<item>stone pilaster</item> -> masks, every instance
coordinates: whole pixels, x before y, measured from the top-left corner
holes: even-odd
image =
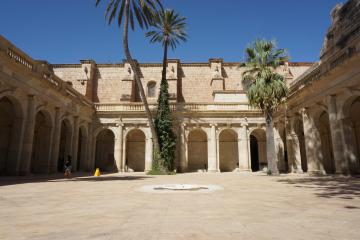
[[[294,173],[302,173],[301,158],[300,148],[300,144],[299,139],[295,131],[295,121],[296,121],[294,117],[290,118],[287,118],[286,136],[287,146],[288,160],[289,168],[289,172]]]
[[[151,137],[147,137],[146,141],[146,145],[145,152],[146,150],[145,157],[145,171],[150,171],[152,169],[153,153],[153,138]]]
[[[26,121],[26,125],[23,142],[22,155],[22,161],[20,167],[20,174],[22,175],[26,175],[30,173],[31,158],[32,154],[33,142],[34,135],[36,107],[35,104],[35,99],[34,95],[29,95],[28,98],[27,114]]]
[[[274,127],[274,136],[275,148],[275,152],[277,159],[278,164],[278,168],[280,172],[284,172],[286,171],[285,154],[284,149],[285,151],[285,145],[281,136],[279,125],[279,123],[275,124],[278,126]]]
[[[302,109],[301,113],[302,113],[305,144],[307,163],[308,167],[308,171],[309,173],[320,174],[318,173],[323,174],[325,173],[321,159],[319,155],[322,152],[320,138],[320,134],[317,128],[316,128],[314,120],[310,113],[308,109]]]
[[[345,126],[338,121],[337,115],[336,96],[331,94],[328,99],[329,120],[333,152],[334,156],[335,164],[335,173],[340,174],[345,173],[345,174],[349,172],[349,164],[348,160],[345,155],[346,153],[345,149],[348,147],[345,141],[345,134],[344,130],[347,131],[341,126]],[[350,143],[353,144],[355,143]]]
[[[211,172],[216,172],[218,171],[218,167],[217,150],[216,129],[216,124],[210,124],[211,129],[210,132],[210,137],[208,140],[208,171]]]
[[[238,144],[239,164],[239,170],[242,171],[250,171],[250,166],[249,161],[250,163],[249,154],[249,140],[247,132],[248,123],[243,123],[241,128],[238,133]]]
[[[78,171],[78,168],[77,170],[79,160],[78,157],[78,151],[79,133],[79,118],[78,116],[74,116],[74,127],[73,132],[72,149],[72,164],[74,171]]]
[[[54,173],[57,172],[57,167],[59,155],[60,140],[61,134],[61,126],[60,119],[61,117],[60,110],[57,106],[55,109],[55,120],[53,134],[53,143],[50,161],[49,170],[50,173]]]
[[[92,123],[88,123],[88,134],[86,152],[86,165],[84,166],[84,170],[86,171],[90,171],[94,170],[95,154],[94,155],[95,150],[95,146],[96,147],[94,143],[96,143],[96,138],[94,141],[93,131],[93,127]]]
[[[187,153],[186,151],[187,147],[186,134],[185,130],[186,124],[180,124],[180,158],[179,171],[181,172],[185,172],[187,169]]]
[[[116,165],[119,172],[124,172],[124,167],[122,159],[123,143],[123,125],[121,122],[117,127],[117,136],[115,140],[114,153]]]

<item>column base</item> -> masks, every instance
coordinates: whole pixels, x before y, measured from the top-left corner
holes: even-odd
[[[312,176],[322,176],[326,175],[326,172],[323,170],[308,170],[307,173]]]
[[[252,170],[250,169],[240,169],[237,171],[242,172],[252,172]]]
[[[221,171],[218,170],[212,170],[210,169],[206,171],[209,173],[216,173]]]

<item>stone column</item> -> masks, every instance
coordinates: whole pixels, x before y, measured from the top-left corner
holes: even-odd
[[[20,167],[20,174],[22,175],[26,175],[30,173],[31,169],[30,170],[31,162],[32,152],[34,133],[36,112],[35,99],[34,95],[29,95],[28,98],[27,114],[26,121],[26,125],[23,142],[22,157],[22,161]]]
[[[186,146],[187,144],[186,139],[186,135],[185,130],[186,124],[180,124],[180,161],[179,168],[180,172],[185,172],[187,169],[187,161]]]
[[[125,135],[123,135],[123,139],[122,144],[123,147],[122,152],[122,164],[121,164],[124,170],[124,172],[128,170],[127,162],[127,158],[126,160],[127,157],[126,155],[127,149],[126,151],[127,145],[127,136]],[[146,149],[146,146],[145,147]]]
[[[88,171],[92,171],[94,166],[94,157],[95,157],[93,153],[95,151],[95,147],[93,145],[93,128],[91,123],[88,123],[88,134],[86,152],[86,165],[84,170]]]
[[[72,147],[73,145],[72,152],[72,164],[74,171],[78,171],[77,167],[78,165],[78,150],[79,132],[79,118],[78,116],[74,116],[74,123],[73,136]]]
[[[295,126],[295,119],[293,118],[288,118],[286,119],[287,123],[286,132],[287,150],[288,156],[289,172],[294,173],[302,173],[301,161],[300,144],[299,140],[294,128]]]
[[[353,122],[348,118],[344,118],[339,120],[339,124],[338,124],[342,137],[342,141],[344,142],[342,154],[344,160],[340,167],[341,168],[345,168],[349,172],[355,174],[356,174],[360,173],[360,166],[358,161],[359,161],[357,153],[356,140],[356,136],[354,132],[355,130],[353,126]],[[345,170],[344,173],[346,173]]]
[[[152,137],[148,137],[146,140],[146,149],[145,158],[145,170],[146,172],[151,170],[152,166],[153,154],[153,139]]]
[[[285,156],[284,151],[285,149],[285,145],[282,138],[281,137],[280,128],[280,124],[278,123],[276,123],[276,127],[274,127],[274,133],[275,149],[276,159],[277,157],[278,168],[280,172],[284,172],[286,171],[285,160]]]
[[[217,149],[216,130],[216,124],[210,124],[211,129],[210,134],[210,138],[208,138],[208,172],[216,172],[218,171],[217,160]]]
[[[309,112],[309,109],[302,109],[301,113],[302,113],[305,144],[307,162],[308,168],[308,172],[318,174],[318,173],[323,174],[325,173],[321,159],[319,155],[322,151],[321,146],[320,134],[318,130],[315,125],[314,119],[313,118]]]
[[[238,144],[239,164],[239,170],[242,171],[250,171],[249,156],[249,140],[247,132],[247,128],[248,124],[243,122],[242,127],[238,133]]]
[[[123,172],[124,171],[124,167],[122,163],[122,159],[123,141],[123,125],[122,123],[117,125],[117,137],[115,140],[114,153],[116,165],[119,172]]]
[[[50,173],[56,173],[57,171],[57,167],[59,155],[60,140],[61,134],[61,126],[60,119],[61,117],[60,110],[57,106],[55,109],[55,121],[53,135],[53,143],[51,156],[51,160],[49,170]]]
[[[331,95],[328,99],[329,122],[330,126],[331,137],[332,143],[332,147],[334,156],[335,166],[335,173],[339,174],[344,173],[348,173],[349,171],[349,167],[348,162],[344,154],[346,152],[344,148],[346,148],[346,144],[344,140],[344,136],[343,129],[341,129],[340,123],[337,118],[337,114],[336,97],[335,95]]]

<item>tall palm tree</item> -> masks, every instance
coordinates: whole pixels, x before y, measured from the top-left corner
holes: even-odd
[[[163,58],[163,65],[160,92],[158,99],[158,109],[155,120],[155,125],[159,139],[160,151],[160,159],[154,167],[159,167],[161,171],[163,169],[168,171],[174,169],[174,164],[176,144],[176,139],[172,129],[172,121],[169,103],[168,83],[166,78],[167,68],[168,48],[169,46],[174,50],[181,41],[186,41],[187,33],[186,35],[185,28],[186,24],[185,22],[186,18],[181,16],[173,10],[160,10],[154,20],[153,26],[155,30],[147,32],[146,36],[150,38],[150,43],[162,43],[164,51]]]
[[[250,47],[246,49],[246,63],[245,61],[246,70],[243,74],[243,81],[247,94],[248,99],[251,106],[260,108],[264,112],[266,121],[266,131],[267,153],[268,168],[271,174],[279,174],[276,161],[273,127],[273,113],[282,102],[287,95],[288,90],[284,81],[284,77],[276,72],[276,69],[282,64],[289,60],[284,49],[277,49],[274,41],[260,40],[256,40]]]
[[[105,16],[109,25],[116,19],[119,27],[123,24],[123,47],[126,58],[130,65],[133,71],[136,84],[139,90],[140,96],[144,106],[153,138],[154,144],[154,152],[159,152],[159,145],[155,127],[153,119],[152,114],[149,108],[144,89],[141,82],[136,62],[133,59],[129,50],[128,37],[129,23],[132,30],[136,29],[135,28],[135,18],[140,28],[148,28],[152,24],[158,8],[162,9],[162,5],[160,0],[109,0],[106,9]],[[96,6],[98,6],[102,0],[96,0]]]

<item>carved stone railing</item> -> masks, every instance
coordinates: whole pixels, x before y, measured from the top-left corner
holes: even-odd
[[[50,66],[47,62],[43,61],[37,61],[33,59],[6,39],[0,35],[0,57],[5,58],[9,64],[15,64],[14,66],[21,68],[28,72],[38,79],[47,81],[50,86],[55,90],[61,92],[66,95],[78,100],[83,103],[90,106],[93,104],[82,95],[53,73]]]
[[[217,112],[226,111],[226,112],[231,111],[259,111],[251,107],[247,104],[249,103],[242,103],[170,103],[170,107],[172,111],[193,112],[206,112],[213,111]],[[96,103],[95,106],[96,110],[100,112],[144,112],[144,107],[142,103]],[[157,108],[157,104],[149,104],[150,110],[154,110]]]

